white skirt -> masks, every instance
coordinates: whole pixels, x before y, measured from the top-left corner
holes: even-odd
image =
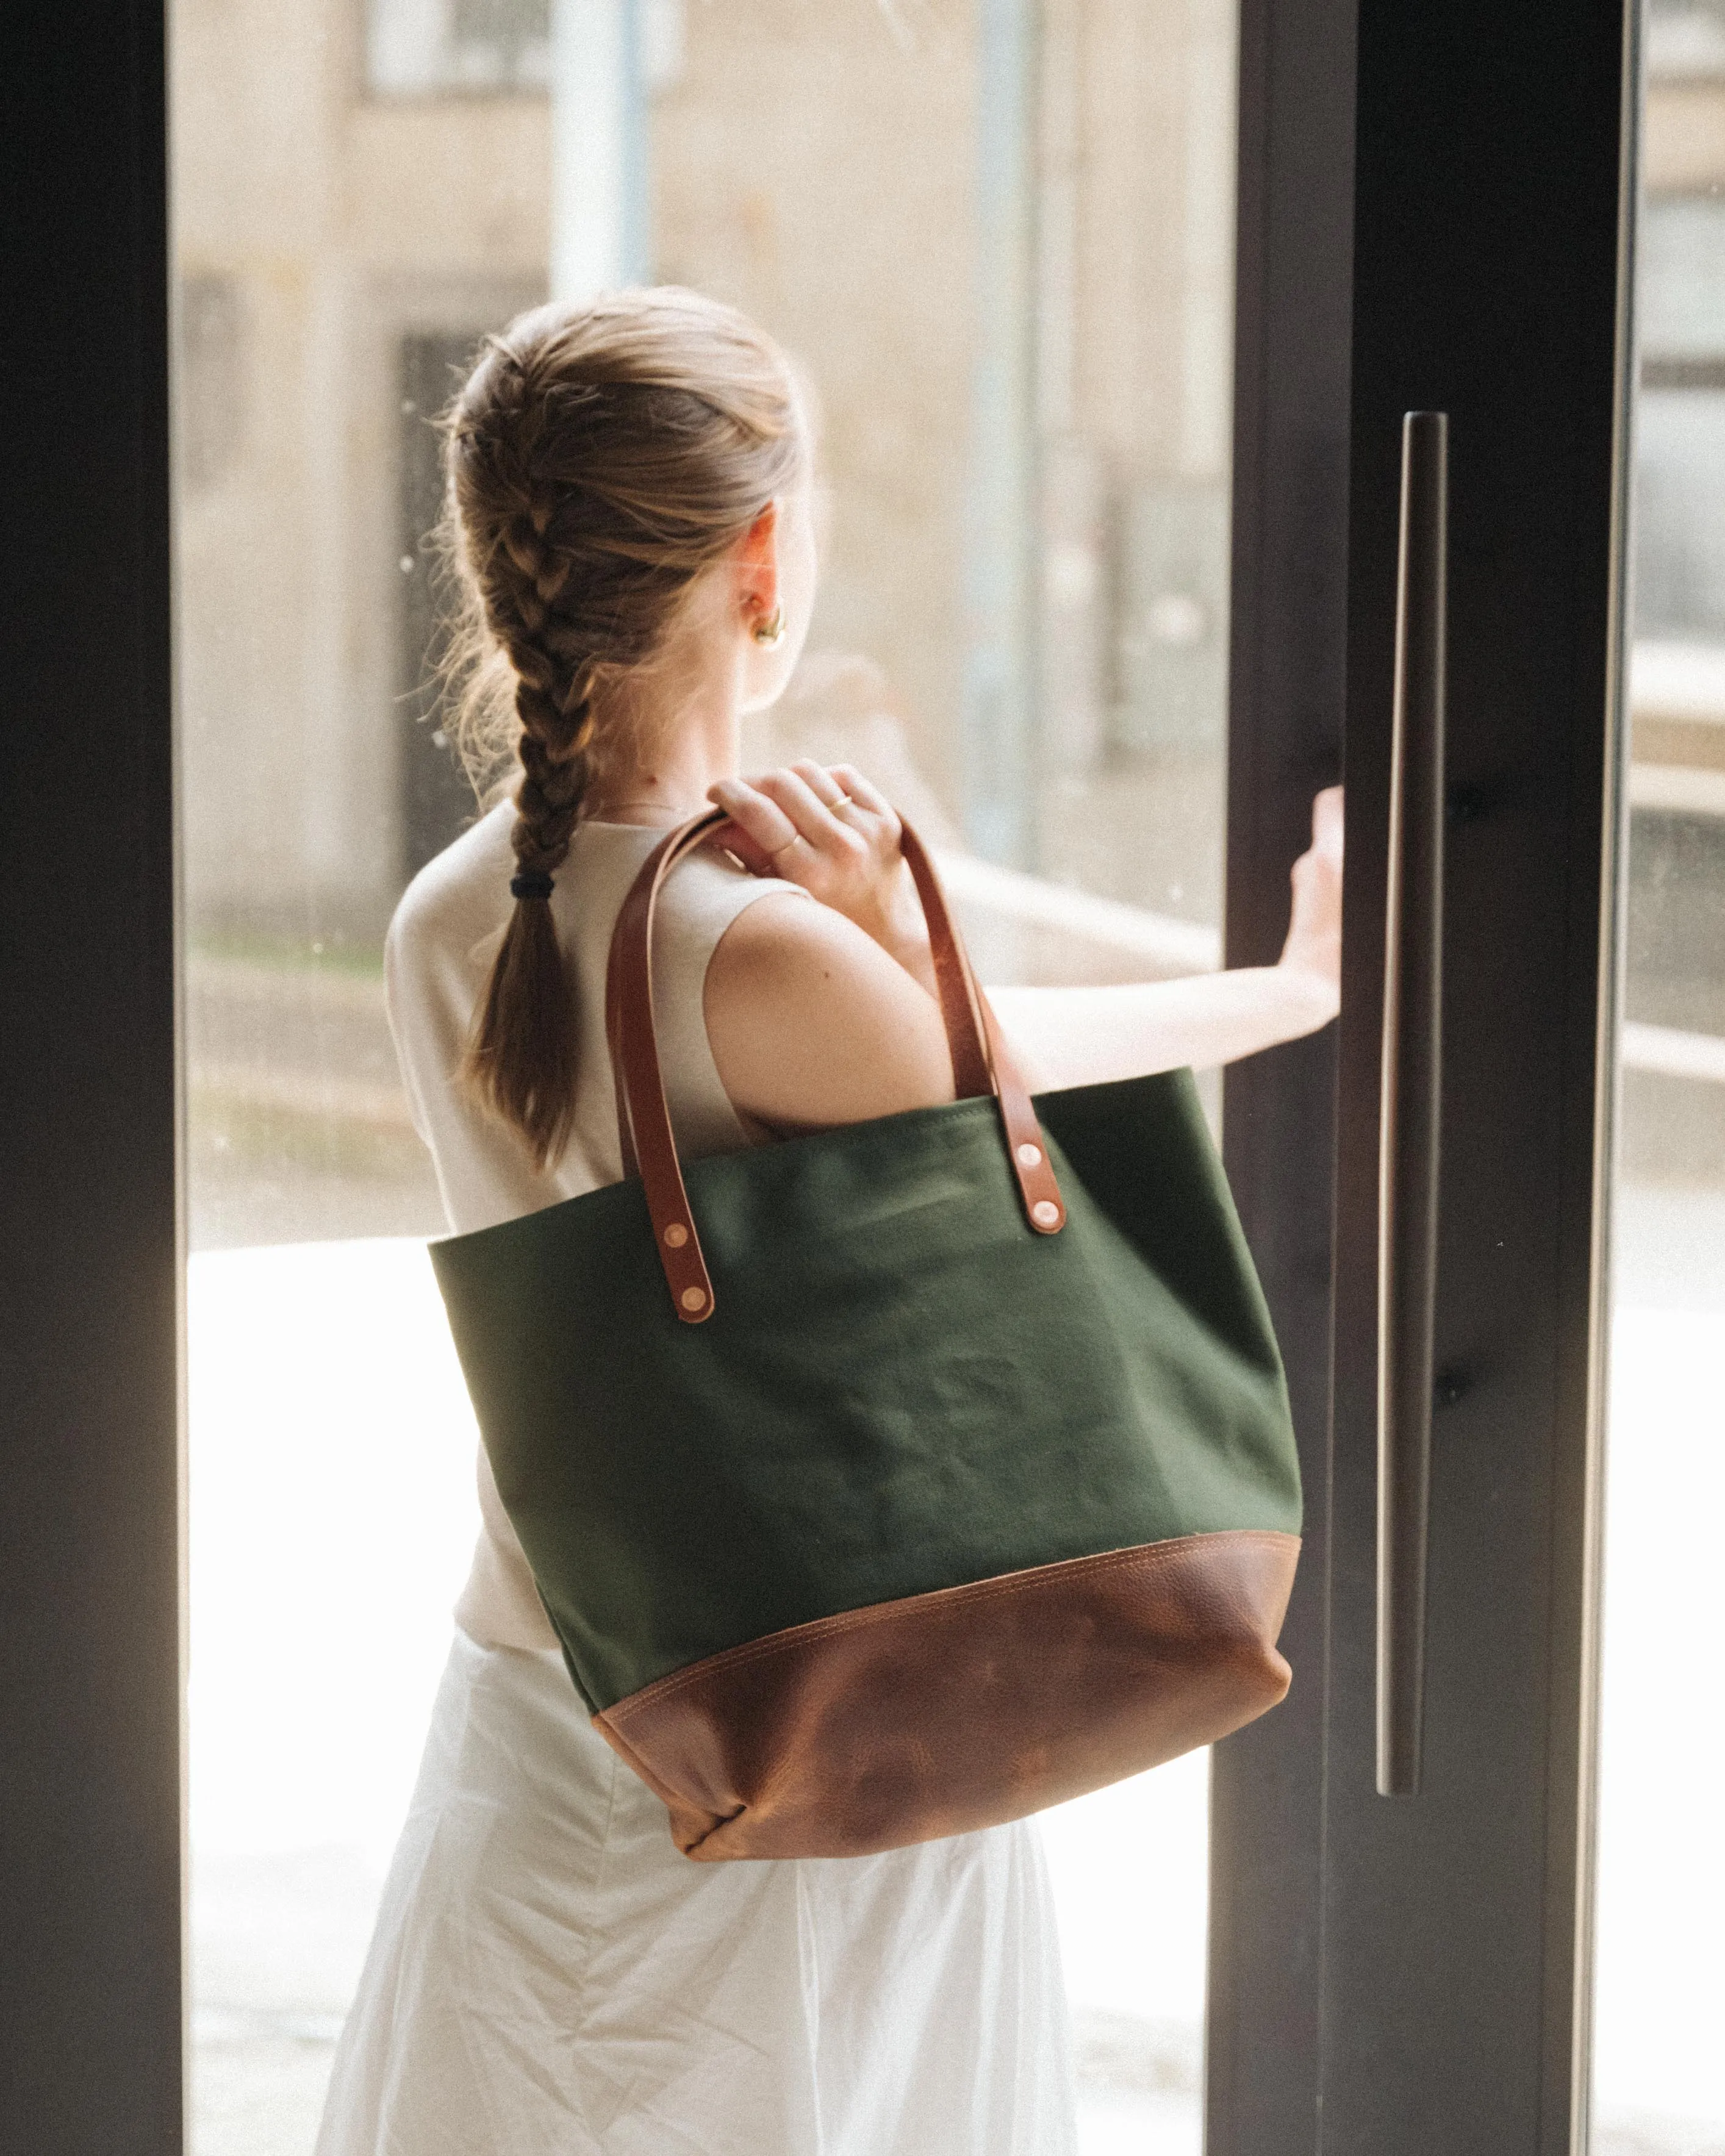
[[[316,2156],[1076,2156],[1074,2073],[1055,1924],[1039,1835],[1028,1822],[866,1858],[693,1864],[674,1848],[663,1808],[592,1730],[557,1656],[483,1649],[458,1631],[361,1983],[335,2061]]]

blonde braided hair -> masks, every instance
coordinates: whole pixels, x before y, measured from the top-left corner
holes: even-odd
[[[573,1116],[576,1060],[574,1000],[548,903],[591,783],[629,748],[640,755],[639,701],[615,692],[651,665],[687,590],[798,477],[807,451],[793,378],[782,353],[740,314],[687,290],[657,288],[620,293],[579,308],[551,305],[522,316],[489,343],[445,418],[446,550],[454,562],[480,660],[464,717],[463,752],[473,768],[495,730],[500,658],[510,685],[520,778],[515,795],[516,905],[477,1014],[461,1075],[482,1105],[520,1133],[542,1168],[563,1151]]]

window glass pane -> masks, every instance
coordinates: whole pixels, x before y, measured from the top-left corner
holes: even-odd
[[[1695,1707],[1709,1686],[1710,1584],[1717,1568],[1705,1525],[1725,1498],[1720,1400],[1725,1394],[1725,531],[1718,510],[1725,480],[1725,41],[1716,8],[1654,8],[1645,144],[1648,182],[1637,273],[1642,362],[1636,412],[1629,905],[1609,1435],[1593,2148],[1596,2156],[1691,2156],[1725,2147],[1725,1969],[1716,1948],[1725,1914],[1717,1798],[1725,1765],[1717,1718]]]
[[[1717,0],[1651,0],[1647,11],[1646,53],[1649,79],[1656,83],[1725,77],[1725,9]]]
[[[407,1112],[382,1009],[382,936],[407,880],[475,815],[428,668],[436,625],[437,417],[486,332],[578,275],[679,280],[743,306],[798,356],[818,406],[829,516],[821,603],[807,659],[783,705],[753,726],[749,757],[856,761],[940,845],[985,978],[1059,983],[1174,975],[1217,963],[1223,856],[1235,36],[1232,0],[742,0],[685,8],[660,0],[319,0],[295,10],[176,0],[173,49],[179,298],[179,506],[190,1095],[194,2147],[204,2156],[310,2156],[324,2083],[413,1779],[475,1526],[473,1427],[422,1245],[444,1228],[434,1175]],[[1207,1761],[1200,1755],[1046,1818],[1045,1835],[1080,2042],[1086,2152],[1199,2148]]]
[[[370,90],[382,95],[411,95],[465,91],[483,93],[544,87],[547,77],[550,0],[368,0],[366,18],[366,80]]]

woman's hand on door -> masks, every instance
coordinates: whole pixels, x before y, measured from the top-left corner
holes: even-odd
[[[1328,991],[1331,1014],[1339,1009],[1343,851],[1343,790],[1339,785],[1322,790],[1312,801],[1312,845],[1294,864],[1291,872],[1292,902],[1289,929],[1280,962],[1280,967],[1306,976]]]

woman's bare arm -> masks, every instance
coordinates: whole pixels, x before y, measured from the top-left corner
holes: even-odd
[[[1312,845],[1293,865],[1291,924],[1281,961],[1274,967],[1241,968],[1162,982],[1101,987],[993,988],[990,999],[1034,1090],[1103,1082],[1188,1065],[1202,1068],[1222,1065],[1321,1029],[1339,1009],[1343,824],[1341,789],[1332,788],[1313,801]]]
[[[1057,988],[1009,987],[990,990],[990,999],[1032,1091],[1102,1083],[1186,1066],[1199,1069],[1219,1066],[1317,1029],[1335,1015],[1336,1004],[1322,982],[1284,973],[1279,968],[1245,968],[1159,983]]]
[[[753,866],[800,884],[824,904],[764,898],[742,913],[719,944],[709,971],[705,1009],[716,1064],[734,1105],[771,1128],[789,1131],[865,1119],[952,1098],[952,1075],[927,949],[891,808],[853,769],[803,764],[749,782],[726,782],[712,793],[734,819],[727,841]],[[1316,797],[1312,848],[1293,865],[1291,927],[1279,964],[1164,982],[1103,987],[996,988],[990,998],[1033,1088],[1051,1089],[1230,1061],[1323,1026],[1339,1007],[1343,798],[1337,788]]]

